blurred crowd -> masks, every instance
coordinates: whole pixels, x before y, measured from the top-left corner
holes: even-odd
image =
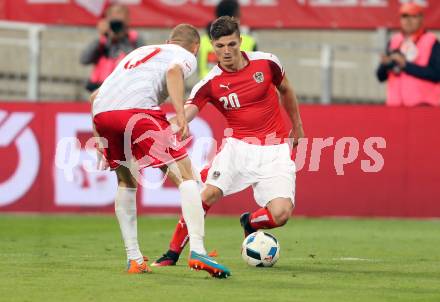
[[[410,106],[427,105],[436,106],[440,105],[440,45],[435,35],[427,30],[424,26],[424,11],[422,7],[414,3],[406,3],[401,6],[399,10],[401,30],[393,35],[389,41],[386,54],[382,54],[381,63],[377,70],[377,79],[382,82],[387,81],[387,93],[386,104],[389,106]]]
[[[415,3],[405,3],[400,8],[398,13],[400,18],[400,30],[392,36],[388,44],[387,51],[381,57],[380,64],[377,69],[377,77],[380,82],[386,82],[387,90],[386,105],[391,106],[418,106],[423,105],[440,106],[440,46],[437,37],[424,27],[424,16],[426,12],[423,7]],[[87,90],[91,92],[97,89],[125,55],[146,43],[137,31],[130,29],[129,24],[130,19],[128,7],[120,4],[113,4],[106,9],[103,17],[97,24],[98,35],[82,52],[80,60],[81,64],[94,64],[86,86]],[[199,78],[203,78],[217,62],[211,46],[209,34],[210,22],[206,27],[206,32],[202,35],[200,48],[198,56],[198,68]],[[213,19],[222,16],[229,16],[240,19],[241,13],[239,2],[235,0],[223,0],[217,5]],[[257,43],[247,26],[241,25],[243,51],[257,51]]]

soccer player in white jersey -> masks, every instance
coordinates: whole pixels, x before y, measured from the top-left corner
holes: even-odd
[[[151,272],[139,248],[137,232],[136,194],[140,169],[147,166],[159,167],[170,172],[173,180],[177,184],[181,194],[182,212],[189,230],[190,251],[189,266],[192,268],[205,270],[215,277],[226,277],[231,274],[228,269],[206,255],[204,244],[204,215],[198,186],[191,164],[184,147],[177,143],[179,135],[183,140],[188,134],[188,125],[184,115],[184,82],[196,69],[196,54],[199,48],[200,38],[196,28],[187,24],[180,24],[173,29],[166,44],[140,47],[126,56],[91,98],[94,125],[96,133],[105,144],[101,150],[111,168],[117,172],[118,188],[115,200],[115,210],[122,234],[128,259],[128,273]],[[176,136],[159,106],[169,96],[176,112],[176,123],[179,129]]]
[[[215,106],[224,116],[233,132],[232,137],[228,137],[220,152],[216,155],[208,171],[202,196],[203,205],[205,212],[220,198],[243,190],[252,185],[256,202],[261,208],[252,213],[246,212],[239,218],[246,235],[260,229],[276,228],[285,224],[288,220],[294,207],[295,179],[295,165],[291,158],[291,149],[304,134],[297,101],[293,90],[277,57],[270,53],[258,52],[240,52],[241,41],[238,23],[232,17],[220,17],[212,23],[210,31],[213,47],[219,62],[193,89],[185,109],[186,118],[190,122],[204,106],[208,102]],[[187,227],[183,216],[177,225],[168,250],[163,256],[154,262],[152,266],[166,266],[175,264],[187,241]],[[292,123],[292,129],[288,129],[282,120],[280,100]]]

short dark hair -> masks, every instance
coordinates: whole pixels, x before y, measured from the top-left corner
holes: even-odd
[[[216,17],[226,16],[235,17],[240,17],[240,6],[237,0],[223,0],[217,5],[216,10]]]
[[[211,40],[216,40],[223,36],[228,36],[232,34],[237,33],[238,36],[240,36],[240,32],[238,20],[233,17],[227,16],[222,16],[213,21],[210,28],[210,36]]]

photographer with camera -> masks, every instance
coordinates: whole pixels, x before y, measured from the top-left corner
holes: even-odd
[[[90,43],[83,51],[81,55],[80,62],[85,65],[94,64],[91,74],[86,86],[86,90],[93,91],[100,87],[105,79],[114,69],[121,60],[131,51],[146,44],[136,31],[129,29],[128,25],[129,21],[129,11],[126,6],[118,4],[113,4],[106,9],[105,14],[105,18],[98,22],[97,27],[99,37]]]
[[[387,54],[382,55],[381,63],[377,71],[377,76],[380,82],[388,81],[387,86],[387,95],[386,104],[389,106],[414,106],[423,105],[440,106],[440,45],[436,37],[433,33],[427,32],[423,25],[423,8],[415,3],[405,3],[400,8],[400,19],[401,31],[392,36],[387,49]]]

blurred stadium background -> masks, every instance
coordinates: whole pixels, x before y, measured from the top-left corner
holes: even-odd
[[[295,86],[301,101],[308,103],[367,103],[380,104],[384,102],[384,85],[380,85],[374,76],[380,55],[384,50],[391,30],[398,28],[398,5],[406,1],[369,0],[295,1],[270,0],[266,1],[242,1],[242,23],[251,27],[257,40],[259,49],[277,54],[284,64],[286,70]],[[3,14],[0,24],[0,54],[2,58],[0,65],[0,99],[5,100],[35,100],[80,101],[86,98],[83,87],[90,70],[78,63],[81,50],[95,37],[96,10],[106,1],[4,1],[0,2]],[[181,21],[196,23],[203,33],[206,24],[212,19],[214,6],[219,1],[119,1],[131,5],[132,11],[141,7],[141,11],[133,14],[134,25],[143,25],[139,29],[148,44],[161,43],[166,39],[170,25]],[[438,29],[438,6],[431,0],[431,7],[427,11],[427,27]],[[188,11],[180,15],[172,12],[174,7]],[[30,21],[33,23],[17,23],[17,21]],[[264,15],[264,9],[269,9],[268,15]],[[60,15],[53,16],[58,9]],[[426,6],[427,1],[420,1]],[[187,13],[195,8],[195,12]],[[48,12],[45,16],[44,9]]]
[[[242,23],[252,28],[260,50],[274,53],[279,56],[300,99],[307,140],[298,148],[303,164],[298,162],[297,197],[297,215],[440,217],[438,202],[440,198],[437,150],[440,146],[438,131],[439,108],[426,107],[410,108],[388,108],[384,105],[385,85],[378,82],[375,75],[381,53],[385,50],[389,36],[399,28],[399,6],[406,0],[306,0],[241,1]],[[0,153],[6,159],[0,172],[0,211],[40,211],[44,212],[111,211],[115,187],[113,174],[108,172],[88,172],[84,165],[85,160],[94,160],[93,152],[84,144],[92,133],[85,85],[92,68],[80,64],[80,53],[97,35],[96,26],[110,0],[83,1],[79,0],[0,0],[0,135]],[[128,4],[131,16],[131,23],[143,36],[147,44],[163,43],[173,25],[183,22],[193,23],[204,33],[206,24],[213,19],[215,5],[220,1],[152,0],[124,0],[116,3]],[[141,190],[141,213],[175,213],[179,211],[178,191],[167,183],[157,190]],[[208,109],[203,111],[198,122],[191,124],[195,137],[207,136],[222,140],[224,121],[215,111]],[[81,159],[71,168],[72,179],[55,164],[63,161],[58,142],[69,135],[78,140],[74,155]],[[248,191],[230,198],[213,212],[225,214],[235,214],[254,205]],[[423,0],[417,2],[425,7],[425,26],[440,35],[440,2]],[[206,150],[198,157],[199,167],[206,161]],[[188,85],[189,90],[198,80],[195,74]],[[20,150],[20,142],[27,139],[26,147]],[[157,172],[148,170],[146,174],[158,177]],[[366,173],[366,168],[377,169],[374,173]],[[413,200],[418,200],[418,207],[412,207]]]
[[[325,30],[257,29],[253,31],[258,43],[258,49],[278,54],[302,102],[311,103],[329,102],[336,103],[366,103],[383,104],[385,95],[385,86],[378,83],[375,77],[375,70],[379,63],[379,54],[384,51],[388,33],[384,28],[377,30]],[[0,42],[1,48],[0,77],[1,85],[0,98],[7,100],[21,100],[25,99],[67,101],[81,101],[86,99],[84,85],[91,68],[79,64],[80,53],[88,43],[96,37],[96,30],[92,28],[79,28],[75,26],[44,26],[1,22],[0,27],[1,38]],[[170,29],[140,28],[140,32],[149,44],[159,44],[166,40]]]

